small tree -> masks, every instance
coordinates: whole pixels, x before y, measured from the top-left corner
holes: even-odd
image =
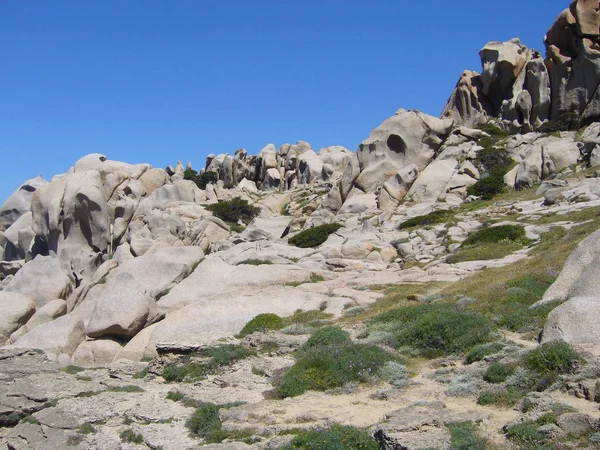
[[[206,186],[210,183],[216,183],[218,180],[218,173],[211,171],[206,171],[202,173],[198,174],[198,172],[190,168],[184,171],[184,179],[189,180],[195,182],[197,186],[201,189],[206,189]]]

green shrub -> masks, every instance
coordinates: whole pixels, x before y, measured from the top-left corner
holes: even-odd
[[[318,226],[302,231],[289,239],[288,244],[301,248],[310,248],[317,247],[326,241],[330,234],[334,233],[344,226],[337,223],[332,223]]]
[[[381,447],[372,437],[370,433],[366,430],[348,426],[334,425],[328,429],[317,429],[301,432],[287,445],[282,447],[278,450],[304,449],[307,450],[353,450],[357,449],[372,450],[379,450]]]
[[[530,447],[535,445],[544,444],[547,440],[545,435],[539,430],[539,426],[536,422],[528,421],[522,423],[513,425],[507,428],[506,433],[508,439],[519,445]]]
[[[275,314],[266,313],[268,314],[260,314],[255,317],[249,321],[239,333],[238,335],[239,339],[255,332],[265,332],[271,330],[279,330],[284,327],[284,323],[282,318]]]
[[[463,242],[462,246],[469,246],[473,245],[506,242],[514,242],[527,243],[527,241],[524,227],[520,225],[500,225],[502,226],[484,228],[472,234]]]
[[[256,259],[249,259],[239,263],[239,265],[251,265],[255,266],[266,265],[271,265],[274,263],[268,260]]]
[[[479,129],[483,131],[491,136],[498,138],[505,138],[510,136],[510,134],[506,131],[500,128],[491,121],[480,126]]]
[[[471,364],[475,362],[483,360],[487,356],[495,354],[501,351],[505,348],[505,344],[501,342],[493,342],[479,345],[472,348],[467,354],[465,360],[465,364]]]
[[[529,370],[543,376],[548,375],[559,375],[574,372],[579,362],[583,361],[582,356],[577,353],[570,344],[563,342],[551,342],[540,346],[523,356],[522,361],[524,367]]]
[[[488,446],[487,440],[479,436],[477,425],[472,422],[460,422],[456,423],[452,423],[446,424],[451,436],[451,443],[450,450],[486,450]]]
[[[238,223],[240,220],[247,224],[260,213],[260,208],[251,205],[245,200],[237,197],[227,201],[222,201],[218,203],[206,206],[207,209],[211,211],[213,215],[229,223]]]
[[[185,396],[184,394],[178,391],[169,391],[167,394],[166,399],[177,402],[182,400]]]
[[[477,403],[481,405],[494,405],[508,407],[512,407],[529,391],[518,387],[510,386],[499,391],[487,391],[483,392],[479,395]]]
[[[126,385],[124,386],[118,386],[110,387],[107,391],[114,392],[118,392],[135,393],[144,392],[144,389],[138,386],[134,385]]]
[[[82,434],[92,434],[96,432],[96,430],[94,426],[90,423],[86,422],[82,424],[77,428],[77,433]]]
[[[203,172],[200,174],[192,169],[186,169],[184,172],[184,179],[193,181],[201,189],[206,189],[206,186],[210,183],[216,183],[218,180],[218,175],[216,172],[208,171]]]
[[[190,382],[204,379],[208,375],[218,373],[221,368],[232,364],[237,361],[256,354],[256,352],[239,345],[226,344],[215,348],[206,349],[198,352],[200,356],[211,358],[205,362],[188,362],[181,364],[168,364],[163,368],[162,377],[168,382],[179,382],[188,381]]]
[[[144,442],[143,436],[139,433],[135,433],[132,429],[127,429],[120,433],[120,438],[122,442],[137,444],[143,444]]]
[[[212,403],[205,403],[197,407],[190,419],[186,422],[186,426],[192,435],[198,437],[205,439],[207,443],[218,442],[214,437],[219,434],[222,424],[219,414],[220,407]]]
[[[539,132],[546,133],[550,133],[562,131],[574,131],[578,129],[580,125],[580,118],[578,114],[574,112],[563,112],[553,121],[548,121],[542,124],[538,129]]]
[[[446,223],[450,221],[454,218],[454,212],[447,210],[438,210],[430,213],[426,215],[414,217],[407,220],[401,223],[398,227],[399,230],[406,229],[414,227],[422,227],[442,223]]]
[[[515,370],[515,366],[505,364],[497,363],[493,363],[487,370],[483,377],[485,381],[496,384],[503,383],[509,376],[513,374]]]
[[[350,336],[348,332],[338,327],[330,326],[326,326],[316,331],[308,340],[308,341],[301,346],[300,351],[307,351],[314,348],[326,346],[344,345],[351,343]]]
[[[144,378],[148,375],[149,371],[148,367],[145,367],[145,368],[137,372],[133,375],[133,379],[140,379]]]
[[[285,373],[279,383],[278,390],[283,397],[291,397],[303,394],[307,390],[316,390],[321,391],[341,387],[348,383],[366,381],[372,379],[379,374],[379,370],[385,363],[394,359],[389,353],[376,346],[364,344],[356,344],[351,341],[348,334],[338,328],[330,327],[325,327],[314,334],[301,348],[296,355],[297,360],[294,366]]]
[[[68,365],[60,369],[64,372],[68,374],[75,375],[81,372],[85,371],[85,369],[81,367],[73,365]]]
[[[509,135],[502,130],[494,131],[494,126],[490,124],[487,128],[487,131],[490,136],[482,137],[478,143],[482,148],[477,155],[477,161],[482,173],[480,178],[477,183],[467,188],[467,193],[470,195],[480,196],[483,200],[488,200],[505,190],[504,176],[510,171],[514,163],[506,149],[505,138]]]

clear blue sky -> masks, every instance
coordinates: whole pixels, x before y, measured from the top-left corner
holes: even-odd
[[[478,51],[488,41],[520,37],[525,44],[543,51],[543,36],[561,10],[568,7],[569,0],[442,1],[366,0],[80,0],[0,0],[0,86],[0,204],[25,180],[40,174],[47,178],[67,170],[79,157],[95,151],[126,162],[147,162],[157,167],[191,160],[195,168],[203,167],[206,154],[233,152],[241,146],[253,154],[270,142],[278,145],[303,139],[317,148],[341,144],[354,151],[370,131],[399,108],[414,108],[438,116],[463,69],[480,70]]]

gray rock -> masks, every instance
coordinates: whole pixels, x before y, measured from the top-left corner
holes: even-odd
[[[12,280],[4,289],[5,292],[15,292],[27,295],[35,300],[37,308],[40,308],[50,301],[57,299],[66,299],[73,289],[74,283],[68,273],[63,267],[58,259],[50,256],[38,256],[34,259],[26,263],[16,274]]]
[[[68,314],[50,322],[38,326],[24,335],[8,347],[17,348],[42,349],[49,353],[56,355],[63,353],[71,355],[85,338],[83,322],[78,318],[72,315]]]
[[[0,231],[3,231],[9,228],[17,219],[30,210],[33,195],[35,191],[49,182],[45,181],[40,175],[23,183],[4,203],[0,208]]]
[[[35,313],[35,301],[28,296],[18,293],[0,291],[0,336],[4,336],[6,340],[13,332],[26,323],[29,318]]]
[[[86,335],[93,338],[97,338],[105,336],[132,337],[144,327],[150,313],[151,304],[154,304],[154,300],[142,286],[136,280],[134,276],[127,272],[123,272],[111,277],[107,283],[102,296],[98,298],[94,309],[85,328]]]
[[[600,319],[600,298],[580,297],[576,297],[562,304],[556,308],[548,315],[542,335],[542,343],[554,341],[563,341],[571,343],[590,343],[595,344],[600,343],[600,330],[597,323]]]
[[[567,413],[560,416],[557,421],[557,426],[568,434],[582,434],[598,428],[598,420],[597,420],[586,414],[580,413]]]
[[[104,339],[98,339],[100,340],[85,341],[80,344],[72,355],[72,364],[82,367],[93,367],[104,366],[110,364],[118,353],[122,350],[121,345],[115,341]]]

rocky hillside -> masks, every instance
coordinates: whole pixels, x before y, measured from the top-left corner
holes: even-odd
[[[600,16],[594,2],[576,0],[561,14],[545,38],[546,58],[517,41],[487,43],[481,52],[483,74],[465,71],[440,118],[402,109],[379,125],[353,152],[338,146],[314,151],[308,142],[265,147],[259,154],[210,155],[201,171],[181,164],[164,169],[115,161],[97,153],[82,157],[66,174],[26,181],[0,208],[0,446],[11,449],[48,448],[115,449],[374,448],[394,449],[597,448],[600,442],[600,345],[598,288],[600,204],[600,113],[597,99]]]

